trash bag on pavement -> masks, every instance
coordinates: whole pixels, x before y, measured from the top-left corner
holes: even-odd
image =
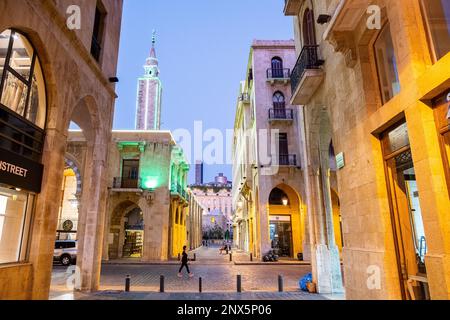
[[[308,283],[312,282],[312,273],[309,273],[302,278],[301,278],[299,282],[299,286],[302,291],[308,291],[307,284]]]

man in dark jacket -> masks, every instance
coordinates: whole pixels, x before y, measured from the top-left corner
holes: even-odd
[[[192,277],[194,276],[193,273],[190,272],[188,265],[188,256],[186,252],[187,247],[185,245],[183,248],[182,258],[181,261],[182,262],[181,266],[179,270],[178,277],[182,278],[182,273],[181,273],[183,268],[186,267],[186,269],[190,277]]]

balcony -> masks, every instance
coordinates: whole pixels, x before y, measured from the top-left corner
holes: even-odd
[[[294,119],[294,111],[293,109],[279,108],[271,108],[270,110],[269,108],[269,113],[268,118],[269,116],[269,121],[273,122],[274,121],[293,121]]]
[[[304,46],[297,61],[296,65],[291,74],[291,83],[293,95],[292,94],[291,105],[306,105],[314,94],[324,79],[324,72],[321,68],[324,62],[323,60],[319,59],[318,50],[318,45],[307,45],[309,46]]]
[[[171,189],[171,195],[175,197],[178,197],[187,202],[189,201],[189,196],[186,190],[179,184],[172,184]]]
[[[117,190],[133,190],[140,189],[140,179],[136,178],[117,177],[113,179],[113,185],[112,189]]]
[[[267,81],[271,83],[280,82],[288,83],[290,81],[291,73],[290,69],[277,69],[269,68],[266,73],[267,77]]]
[[[247,93],[242,93],[239,97],[239,101],[244,103],[248,103],[246,104],[250,103],[250,95]]]
[[[282,166],[289,166],[296,167],[297,165],[297,156],[295,155],[280,155],[279,158],[279,165]]]
[[[295,16],[299,13],[303,0],[285,0],[284,14],[287,16]]]

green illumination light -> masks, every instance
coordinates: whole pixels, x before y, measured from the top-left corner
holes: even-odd
[[[148,177],[145,179],[144,186],[147,189],[156,189],[158,185],[158,182],[156,178],[152,177]]]

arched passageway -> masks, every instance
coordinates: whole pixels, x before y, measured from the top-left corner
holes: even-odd
[[[281,184],[273,189],[269,196],[269,228],[271,247],[280,257],[296,258],[303,255],[303,250],[302,245],[304,237],[304,220],[302,214],[300,198],[295,190],[291,187],[285,184]]]
[[[131,201],[124,201],[115,207],[111,215],[110,228],[111,241],[108,247],[109,259],[132,258],[143,258],[144,224],[144,219],[142,210],[137,204]]]

